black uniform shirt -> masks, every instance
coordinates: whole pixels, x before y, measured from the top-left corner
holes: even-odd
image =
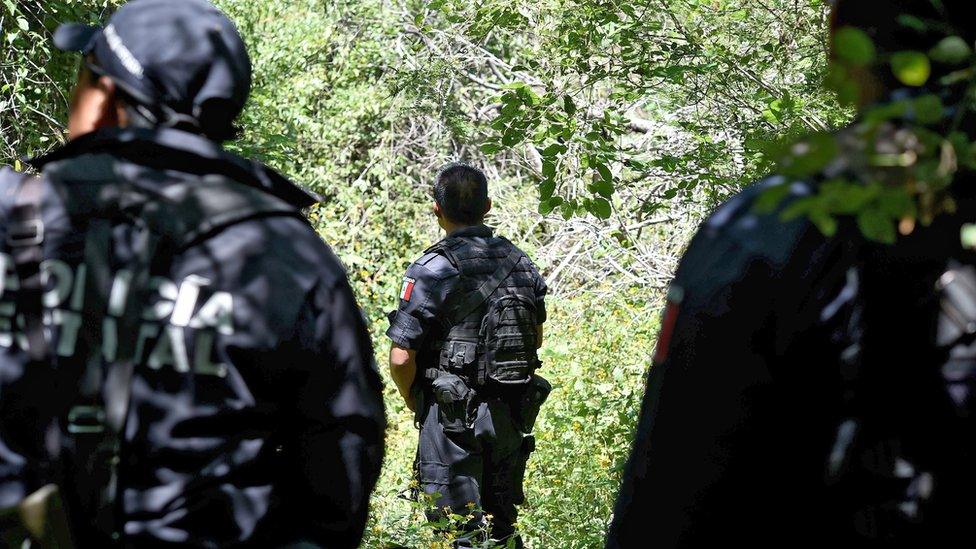
[[[400,347],[419,351],[418,364],[424,365],[427,359],[425,347],[445,335],[439,317],[443,314],[446,301],[455,290],[459,279],[459,270],[442,253],[430,252],[425,254],[408,268],[401,289],[398,309],[389,314],[390,326],[386,333],[393,342]],[[544,300],[547,292],[546,283],[535,266],[527,257],[523,257],[511,276],[522,278],[524,283],[532,285],[536,302],[538,324],[544,323],[547,317]],[[493,230],[484,224],[460,229],[452,233],[450,237],[469,239],[473,242],[483,244],[497,243],[500,239],[493,236]]]

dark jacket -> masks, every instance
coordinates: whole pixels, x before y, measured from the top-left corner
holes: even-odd
[[[957,192],[958,211],[887,246],[865,240],[852,220],[842,219],[836,234],[828,238],[804,218],[783,222],[778,212],[758,213],[755,203],[767,187],[787,181],[775,178],[743,191],[715,211],[692,240],[673,280],[631,452],[616,505],[606,547],[709,547],[742,542],[752,547],[911,546],[964,534],[972,507],[973,472],[962,464],[973,458],[972,398],[961,404],[952,393],[974,386],[976,367],[972,352],[937,339],[943,317],[938,282],[953,264],[976,265],[976,254],[960,245],[960,228],[976,216],[972,191]],[[816,192],[816,183],[792,183],[789,202]],[[958,353],[961,364],[950,374],[946,361]]]
[[[341,263],[299,215],[258,215],[227,226],[215,225],[153,265],[141,318],[133,333],[115,333],[108,324],[96,331],[106,371],[111,369],[114,350],[127,342],[135,346],[135,368],[120,455],[118,509],[122,519],[118,529],[127,546],[168,543],[210,546],[247,542],[261,547],[303,539],[328,547],[357,547],[365,525],[369,497],[381,467],[385,421],[380,384],[365,323]],[[85,474],[73,448],[69,415],[88,349],[84,288],[91,258],[85,258],[86,220],[68,216],[65,199],[73,185],[109,182],[108,188],[139,188],[139,196],[154,196],[182,184],[238,184],[267,193],[296,211],[314,203],[314,198],[269,169],[229,154],[205,139],[177,130],[129,130],[96,131],[35,162],[48,186],[44,207],[46,271],[50,271],[47,301],[57,357],[57,372],[52,382],[40,387],[22,367],[24,360],[10,328],[13,309],[10,262],[6,261],[8,291],[2,292],[0,346],[0,503],[7,505],[55,475],[79,524],[91,523],[90,510],[72,482]],[[135,243],[144,224],[177,222],[179,212],[159,221],[158,200],[128,202],[125,193],[98,215],[111,219],[111,246],[101,258],[109,263],[113,287],[125,289],[135,255]],[[43,468],[45,445],[38,435],[51,417],[58,418],[63,437],[59,463]],[[0,219],[6,219],[19,175],[7,171],[0,173]],[[106,318],[112,318],[114,305],[109,301]],[[6,223],[0,223],[2,243]]]

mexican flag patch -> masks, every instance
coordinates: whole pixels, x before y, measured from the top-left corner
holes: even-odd
[[[416,280],[408,277],[404,277],[404,279],[400,294],[400,299],[409,302],[411,298],[415,284]]]

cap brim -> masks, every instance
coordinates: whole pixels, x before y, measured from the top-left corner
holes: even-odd
[[[53,38],[54,46],[62,51],[68,52],[89,53],[94,45],[95,39],[102,30],[101,28],[77,23],[72,23],[59,26],[55,32]]]

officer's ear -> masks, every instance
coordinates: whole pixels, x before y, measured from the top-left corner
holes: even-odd
[[[435,216],[439,219],[443,218],[443,212],[439,204],[435,201],[433,204],[433,212]]]
[[[493,204],[492,200],[488,197],[485,211],[485,215],[486,215],[491,211]]]

